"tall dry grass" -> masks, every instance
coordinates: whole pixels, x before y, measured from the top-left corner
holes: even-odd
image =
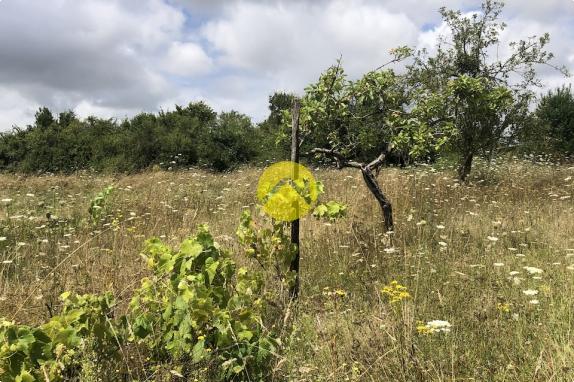
[[[323,223],[306,216],[302,223],[302,294],[293,311],[293,332],[284,344],[275,372],[277,379],[300,381],[574,381],[574,342],[572,336],[574,313],[574,168],[546,163],[512,161],[489,166],[480,163],[471,182],[463,185],[454,180],[455,172],[449,168],[427,167],[382,170],[378,178],[393,203],[396,225],[394,235],[384,235],[379,209],[356,171],[316,170],[316,176],[326,184],[326,197],[349,204],[349,217],[334,223]],[[65,289],[87,294],[111,290],[120,300],[127,301],[147,269],[139,255],[144,239],[157,235],[174,246],[194,231],[198,224],[207,223],[222,246],[238,249],[234,235],[241,209],[254,206],[256,182],[261,169],[247,168],[226,175],[198,171],[154,172],[118,177],[92,175],[21,177],[0,174],[0,316],[26,323],[42,321],[58,310],[58,297]],[[116,187],[108,203],[104,222],[94,227],[87,212],[91,198],[110,183]],[[412,297],[392,304],[380,290],[394,280],[406,287]],[[424,324],[432,320],[446,320],[452,325],[450,333],[425,333]]]

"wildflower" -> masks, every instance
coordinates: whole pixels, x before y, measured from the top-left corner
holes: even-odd
[[[509,272],[510,277],[511,276],[514,276],[520,274],[520,272],[516,271],[513,271]]]
[[[529,289],[527,290],[523,290],[523,293],[528,296],[533,296],[538,294],[539,293],[538,290],[535,290]]]
[[[529,303],[535,305],[539,304],[539,300],[537,299],[533,299],[529,301]]]
[[[2,237],[4,236],[0,237],[0,242],[6,241],[7,239],[7,237]]]
[[[340,297],[344,297],[347,296],[347,292],[341,289],[338,289],[334,291],[334,294]]]
[[[490,241],[495,242],[499,240],[499,238],[494,236],[487,236],[487,239]]]
[[[440,230],[445,229],[445,226],[441,224],[437,225],[436,228]]]
[[[2,203],[7,204],[11,203],[14,200],[10,198],[4,198],[0,200]]]
[[[499,262],[492,264],[496,267],[500,267],[504,266],[504,263]]]
[[[411,298],[410,294],[405,286],[401,285],[394,279],[390,284],[382,288],[381,293],[389,299],[390,303],[394,303],[399,302],[405,299]]]
[[[426,220],[422,220],[418,222],[415,224],[418,226],[423,226],[427,224]]]
[[[530,274],[540,274],[544,272],[542,269],[534,267],[526,266],[522,268],[524,269]]]
[[[420,334],[431,334],[438,333],[442,332],[447,333],[451,331],[451,325],[448,321],[440,320],[433,320],[424,324],[420,323],[417,327],[417,332]]]
[[[503,313],[509,313],[510,311],[510,304],[508,303],[498,303],[497,306],[497,310]]]

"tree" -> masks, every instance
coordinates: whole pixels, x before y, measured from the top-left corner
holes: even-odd
[[[41,128],[47,128],[56,121],[53,116],[53,115],[49,109],[45,107],[41,107],[35,114],[35,126]]]
[[[538,105],[535,113],[539,121],[538,128],[542,131],[542,135],[548,140],[548,145],[551,150],[570,154],[574,153],[574,95],[570,86],[568,87],[564,86],[553,91],[552,90],[542,97]]]
[[[279,126],[282,122],[283,112],[291,108],[296,97],[292,94],[283,92],[275,92],[273,95],[269,96],[269,106],[270,114],[267,121],[275,125]]]
[[[255,148],[253,140],[254,136],[254,128],[249,117],[234,111],[220,113],[214,125],[210,127],[207,142],[204,146],[203,158],[205,159],[210,167],[218,171],[228,170],[238,163],[246,163],[254,157],[255,153]]]
[[[500,34],[507,26],[499,20],[504,3],[488,0],[482,4],[482,10],[470,15],[444,8],[440,10],[444,23],[449,27],[450,37],[442,36],[439,42],[434,56],[429,56],[425,50],[419,51],[414,57],[414,63],[408,67],[410,83],[441,95],[448,106],[440,118],[452,120],[458,135],[452,141],[452,147],[460,155],[459,170],[459,178],[464,181],[470,173],[473,159],[476,155],[484,154],[492,156],[502,136],[507,132],[521,128],[528,113],[528,107],[534,96],[533,87],[542,85],[536,76],[536,66],[541,65],[549,65],[565,73],[565,69],[554,66],[550,63],[554,55],[544,50],[549,41],[549,34],[538,37],[533,36],[525,40],[509,43],[509,56],[502,60],[492,54],[500,43]]]
[[[296,98],[293,94],[281,92],[276,92],[269,97],[269,102],[268,107],[270,112],[267,118],[262,122],[258,124],[255,130],[256,137],[253,142],[256,148],[258,161],[272,161],[278,158],[284,158],[288,156],[289,145],[287,143],[285,132],[282,128],[283,124],[283,114],[287,111],[291,109]]]
[[[394,150],[403,150],[414,157],[422,156],[431,149],[445,142],[450,126],[448,121],[432,120],[431,115],[440,114],[436,109],[442,107],[440,98],[434,94],[410,89],[402,77],[383,67],[365,74],[361,79],[354,81],[347,80],[340,61],[322,74],[317,82],[307,87],[305,95],[301,100],[300,119],[302,143],[308,155],[314,155],[333,160],[338,168],[349,167],[359,169],[367,186],[379,204],[383,213],[385,230],[392,231],[393,227],[392,205],[377,181],[375,174],[384,163],[386,156]],[[394,51],[394,62],[406,57],[411,51],[406,48],[399,48]],[[283,121],[291,121],[287,114]]]

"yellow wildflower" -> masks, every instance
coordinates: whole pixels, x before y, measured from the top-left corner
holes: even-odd
[[[406,287],[400,284],[394,279],[391,283],[383,287],[381,291],[384,296],[387,297],[390,302],[393,303],[399,302],[405,299],[412,298]]]

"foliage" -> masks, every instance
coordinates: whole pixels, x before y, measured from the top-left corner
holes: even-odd
[[[215,124],[208,130],[206,143],[202,148],[202,157],[208,166],[218,171],[228,170],[238,163],[245,163],[256,157],[256,152],[253,138],[256,132],[249,118],[236,112],[220,113]]]
[[[313,216],[319,219],[331,220],[335,220],[346,216],[347,206],[338,202],[334,201],[328,201],[330,202],[320,204],[316,206],[313,212]]]
[[[65,293],[61,297],[64,304],[63,311],[45,324],[38,327],[16,324],[12,322],[4,321],[0,324],[0,380],[5,381],[64,381],[79,377],[86,363],[82,361],[81,354],[91,346],[96,350],[97,358],[92,362],[102,365],[118,356],[118,346],[122,339],[118,337],[110,319],[114,300],[109,293],[102,296],[88,295],[72,295]]]
[[[532,88],[541,84],[536,77],[536,65],[551,65],[553,55],[544,49],[550,40],[548,34],[510,43],[510,56],[503,60],[491,56],[500,42],[500,36],[506,25],[499,21],[503,6],[500,2],[486,0],[482,5],[481,11],[467,15],[459,11],[449,10],[443,7],[440,12],[450,33],[442,37],[437,45],[435,54],[431,56],[424,50],[417,52],[414,56],[414,63],[409,66],[408,74],[409,82],[420,90],[434,93],[443,99],[442,104],[446,106],[435,117],[453,122],[458,133],[450,146],[460,155],[459,177],[464,180],[471,170],[473,157],[480,154],[492,156],[504,134],[523,128],[527,122],[528,107],[534,95]],[[555,68],[566,73],[564,68]]]
[[[432,150],[433,146],[444,143],[439,137],[445,138],[448,124],[437,123],[431,127],[427,122],[429,113],[439,106],[437,97],[423,93],[416,94],[419,102],[413,103],[413,92],[406,84],[403,78],[390,69],[380,69],[366,73],[363,77],[355,81],[347,79],[340,62],[322,74],[317,82],[307,87],[305,95],[302,100],[300,123],[305,143],[309,148],[318,147],[336,151],[345,158],[364,161],[369,161],[383,153],[387,153],[392,149],[405,152],[414,157],[420,157]],[[400,48],[393,52],[397,60],[409,53],[408,48]]]
[[[249,210],[244,210],[241,216],[239,226],[236,232],[239,242],[242,246],[247,257],[255,260],[263,269],[270,270],[274,270],[276,276],[281,285],[281,289],[285,290],[292,286],[295,281],[296,274],[289,269],[292,261],[296,253],[296,246],[290,242],[289,227],[287,223],[265,219],[261,221],[254,219]]]
[[[290,147],[288,138],[283,128],[283,116],[285,112],[291,109],[296,98],[294,95],[282,92],[276,92],[269,97],[269,104],[268,108],[270,113],[267,119],[259,124],[256,133],[257,137],[254,141],[255,148],[257,152],[257,156],[260,160],[269,161],[275,161],[281,158],[288,158]]]
[[[98,224],[105,212],[104,207],[105,209],[106,202],[110,194],[113,192],[114,188],[113,186],[109,186],[100,192],[91,200],[90,205],[88,212],[91,218],[93,223]]]
[[[194,237],[184,241],[178,250],[173,250],[156,239],[148,240],[145,252],[145,257],[153,273],[152,277],[144,279],[131,302],[131,328],[134,340],[145,343],[152,351],[157,360],[171,360],[188,369],[197,363],[216,364],[218,371],[218,380],[261,380],[268,374],[268,364],[275,345],[274,337],[262,326],[262,317],[265,307],[260,296],[261,279],[244,268],[238,269],[227,253],[214,242],[206,227],[202,226]],[[183,375],[190,371],[184,370]]]
[[[261,138],[266,136],[266,132],[254,126],[248,117],[236,112],[216,113],[202,101],[184,107],[178,106],[172,111],[155,114],[143,113],[122,121],[92,117],[80,120],[70,111],[61,113],[57,120],[47,108],[41,108],[36,115],[36,122],[24,129],[16,127],[10,132],[0,133],[0,170],[27,172],[71,172],[83,169],[93,169],[99,171],[137,171],[156,165],[169,169],[184,168],[191,166],[206,166],[221,172],[242,163],[254,162],[270,149],[261,145]],[[267,139],[274,140],[274,136]]]
[[[536,109],[535,114],[537,121],[535,125],[535,131],[531,131],[523,138],[527,141],[535,140],[537,142],[532,142],[536,146],[548,151],[566,154],[570,154],[574,153],[574,96],[571,87],[563,87],[550,91],[542,97]]]

